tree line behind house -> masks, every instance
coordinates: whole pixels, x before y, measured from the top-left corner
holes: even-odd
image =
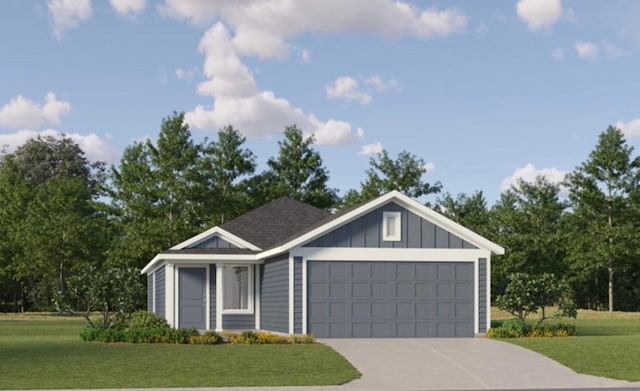
[[[117,287],[117,283],[105,277],[101,288],[87,286],[87,272],[115,275],[106,270],[138,269],[145,265],[154,255],[212,226],[220,224],[283,195],[321,208],[338,210],[362,203],[394,189],[414,198],[430,196],[432,208],[506,248],[507,254],[492,259],[492,298],[503,294],[513,272],[537,276],[550,274],[569,285],[574,302],[581,308],[640,311],[640,162],[620,130],[612,127],[601,133],[592,152],[558,185],[540,176],[533,182],[518,181],[490,207],[481,191],[453,195],[442,191],[442,184],[424,182],[425,160],[405,150],[394,158],[384,151],[370,159],[370,165],[358,187],[343,193],[328,187],[329,174],[311,136],[306,138],[296,126],[286,127],[277,155],[268,159],[265,171],[257,172],[256,155],[245,146],[245,137],[230,125],[220,130],[216,139],[195,143],[181,113],[175,113],[163,121],[156,141],[135,142],[126,148],[117,167],[87,160],[79,146],[67,137],[40,137],[30,140],[11,153],[0,153],[0,311],[85,310],[87,305],[79,293],[92,292],[94,301]],[[139,306],[143,306],[144,292],[140,283]]]

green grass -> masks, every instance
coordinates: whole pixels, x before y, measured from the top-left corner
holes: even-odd
[[[562,322],[576,325],[578,335],[574,337],[556,338],[525,338],[505,339],[505,341],[524,347],[542,354],[580,373],[616,379],[631,381],[640,381],[640,319],[600,319],[605,315],[595,316],[587,316],[583,314],[576,320],[563,320]]]
[[[360,373],[345,359],[330,348],[321,344],[303,345],[156,345],[102,344],[82,341],[78,335],[84,324],[84,320],[63,318],[36,320],[19,320],[0,317],[0,389],[22,389],[109,388],[198,387],[330,385],[341,384],[360,377]]]

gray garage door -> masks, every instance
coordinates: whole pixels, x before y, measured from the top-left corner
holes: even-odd
[[[313,261],[308,263],[308,331],[318,337],[472,337],[474,333],[474,313],[473,262],[337,262]]]

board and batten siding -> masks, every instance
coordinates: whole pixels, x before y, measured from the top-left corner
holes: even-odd
[[[480,258],[478,261],[478,330],[479,333],[487,333],[487,293],[488,287],[487,264],[487,258]]]
[[[302,281],[303,277],[302,272],[302,257],[294,257],[294,333],[301,334],[303,329],[302,302],[303,298],[302,291]]]
[[[378,208],[361,217],[318,238],[304,245],[304,247],[348,247],[371,248],[462,248],[475,249],[476,247],[453,234],[409,211],[405,208],[395,203],[389,203]],[[382,241],[382,228],[383,212],[396,211],[401,212],[401,241]]]
[[[204,241],[193,246],[192,248],[237,248],[234,245],[226,241],[218,236],[214,236]]]
[[[261,310],[260,329],[278,332],[289,333],[289,254],[284,255],[267,260],[265,263],[260,265],[260,306]]]
[[[210,269],[209,292],[209,298],[210,320],[210,329],[217,329],[216,320],[216,297],[217,299],[216,292],[216,265],[214,264],[209,265]]]
[[[154,291],[155,299],[155,314],[161,317],[165,318],[165,304],[166,300],[165,289],[165,266],[163,266],[155,272],[155,287]]]

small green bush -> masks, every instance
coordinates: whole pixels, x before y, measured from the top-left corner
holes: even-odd
[[[137,311],[132,313],[128,322],[127,328],[150,329],[155,329],[168,328],[170,327],[166,320],[167,319],[162,318],[151,312],[145,311]]]
[[[189,337],[189,344],[197,344],[212,345],[222,343],[223,339],[220,334],[214,331],[207,331],[204,335],[194,336]]]
[[[575,325],[565,324],[558,324],[556,325],[550,324],[535,325],[527,335],[527,337],[559,337],[576,336],[576,329]]]
[[[284,344],[288,343],[288,337],[280,335],[269,332],[260,331],[255,333],[255,344]]]
[[[292,344],[311,344],[315,343],[315,336],[311,334],[305,334],[303,335],[291,335],[289,338],[289,343]]]

